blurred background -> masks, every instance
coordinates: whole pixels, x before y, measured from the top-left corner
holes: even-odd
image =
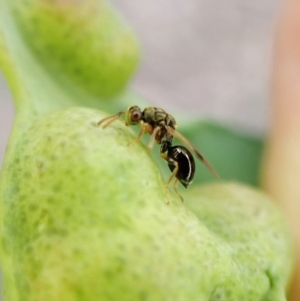
[[[224,0],[220,1],[204,0],[146,0],[142,1],[136,0],[127,1],[110,0],[134,29],[141,44],[142,58],[140,67],[130,84],[132,88],[154,104],[168,109],[170,113],[179,111],[208,119],[215,119],[235,128],[242,129],[252,134],[259,135],[264,135],[268,128],[268,94],[272,39],[276,15],[279,10],[280,0],[254,0],[250,1],[242,0]],[[0,166],[3,159],[4,152],[12,122],[14,112],[10,93],[4,77],[0,74]]]
[[[111,0],[134,29],[140,42],[142,51],[142,59],[140,67],[130,85],[135,90],[154,104],[168,109],[170,113],[182,111],[186,114],[220,121],[232,127],[244,130],[252,134],[263,136],[268,130],[269,117],[268,96],[272,41],[275,20],[280,4],[279,0],[221,0],[217,1],[211,0],[132,0],[128,1],[120,0]],[[0,72],[0,167],[2,162],[6,145],[11,127],[14,113],[11,96],[6,82]],[[1,280],[0,282],[0,301],[1,297]]]

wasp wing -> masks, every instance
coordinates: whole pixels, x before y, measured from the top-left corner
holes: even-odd
[[[211,165],[197,149],[189,140],[176,130],[171,127],[166,125],[165,127],[168,132],[175,137],[179,139],[185,144],[193,151],[200,161],[204,162],[203,163],[212,174],[217,178],[219,178],[219,176],[218,174]]]

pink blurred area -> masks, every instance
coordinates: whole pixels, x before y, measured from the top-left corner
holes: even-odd
[[[216,119],[235,127],[241,127],[255,133],[264,133],[268,127],[268,91],[273,28],[276,15],[278,10],[279,0],[254,0],[250,1],[242,0],[224,0],[220,1],[208,0],[159,0],[145,1],[133,0],[129,1],[111,0],[134,29],[141,44],[142,54],[142,63],[132,82],[132,88],[156,105],[163,107],[175,114],[180,111],[195,116]],[[3,159],[4,151],[12,123],[13,109],[10,93],[3,77],[0,76],[0,166]]]

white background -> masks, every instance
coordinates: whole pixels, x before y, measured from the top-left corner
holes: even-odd
[[[132,0],[128,1],[120,0],[112,0],[113,4],[118,7],[121,12],[134,29],[141,44],[142,52],[142,61],[139,69],[131,83],[132,87],[156,105],[166,108],[171,112],[181,110],[200,117],[211,118],[223,121],[230,125],[240,128],[244,128],[253,133],[264,133],[268,127],[268,93],[272,39],[276,14],[278,13],[279,0],[153,0]],[[4,79],[0,74],[0,166],[13,118],[13,108],[10,94]]]

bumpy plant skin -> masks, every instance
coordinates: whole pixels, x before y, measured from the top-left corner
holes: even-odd
[[[14,153],[14,161],[6,175],[10,187],[6,191],[6,199],[3,236],[5,243],[5,256],[4,266],[10,291],[16,290],[19,300],[118,300],[212,300],[284,300],[284,287],[290,271],[290,261],[289,242],[284,223],[277,211],[263,195],[241,186],[230,184],[208,186],[192,191],[186,202],[190,210],[176,198],[167,206],[162,179],[147,150],[139,143],[128,148],[127,144],[134,137],[120,122],[105,131],[95,125],[103,115],[98,111],[80,108],[74,108],[54,113],[30,125]]]
[[[106,98],[117,93],[125,84],[137,61],[137,48],[135,40],[129,30],[115,15],[114,11],[103,1],[47,1],[43,0],[1,1],[0,63],[14,94],[17,109],[16,120],[1,173],[0,186],[1,265],[3,273],[5,301],[43,301],[47,300],[68,301],[162,300],[183,301],[193,300],[214,301],[285,301],[287,287],[293,263],[292,249],[285,222],[275,206],[261,193],[237,184],[216,184],[198,187],[184,193],[185,204],[175,196],[167,206],[163,179],[149,152],[140,142],[128,147],[135,135],[119,121],[104,130],[95,124],[106,115],[99,108],[116,111]],[[118,102],[117,106],[124,108],[125,103]],[[53,51],[51,56],[48,47]]]

